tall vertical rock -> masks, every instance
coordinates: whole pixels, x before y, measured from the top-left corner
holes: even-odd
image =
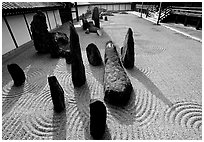
[[[49,44],[48,44],[50,39],[50,35],[48,33],[46,21],[46,18],[43,12],[39,11],[33,16],[33,19],[31,23],[31,26],[32,38],[34,42],[35,49],[39,52],[42,53],[48,53],[49,51]]]
[[[135,61],[134,56],[134,44],[133,33],[131,28],[129,28],[125,37],[124,43],[122,48],[121,49],[121,60],[123,64],[124,67],[128,69],[130,69],[134,67],[134,59]]]
[[[110,42],[107,42],[105,50],[105,64],[104,83],[104,89],[105,95],[104,100],[110,104],[112,104],[118,106],[125,106],[129,101],[132,90],[132,85],[122,65],[115,46],[112,42],[113,41],[108,41]]]
[[[95,27],[100,28],[100,24],[99,11],[98,7],[94,7],[93,11],[92,18],[93,19],[95,23]]]
[[[62,112],[65,108],[64,96],[64,92],[57,79],[55,76],[50,76],[49,78],[48,76],[48,81],[50,88],[51,95],[54,107],[54,110],[59,113],[60,112]]]
[[[20,86],[24,83],[26,78],[24,72],[17,64],[13,63],[14,64],[9,64],[8,63],[7,68],[14,82],[15,87],[16,86]]]
[[[106,124],[106,122],[107,114],[105,105],[103,104],[104,103],[98,100],[93,101],[95,102],[91,102],[90,107],[90,133],[94,139],[101,139],[103,136],[105,132]]]
[[[79,87],[85,84],[86,80],[85,72],[85,68],[83,63],[81,51],[79,40],[79,37],[73,24],[70,21],[69,25],[70,23],[70,44],[71,60],[71,66],[72,76],[72,80],[74,87]]]

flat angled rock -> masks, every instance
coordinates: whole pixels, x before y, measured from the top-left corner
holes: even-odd
[[[86,80],[85,71],[85,69],[82,58],[80,45],[79,41],[79,37],[73,24],[70,21],[70,44],[71,60],[71,66],[72,76],[72,80],[74,87],[79,87],[85,84]]]
[[[129,28],[125,37],[124,43],[122,48],[121,49],[121,62],[122,62],[124,67],[128,69],[130,69],[134,67],[134,53],[135,55],[134,50],[134,44],[133,33],[131,28]]]
[[[13,63],[14,64],[9,64],[8,63],[7,68],[14,82],[15,87],[16,86],[20,86],[24,83],[26,78],[24,72],[17,64]]]
[[[89,22],[86,20],[88,19],[82,18],[82,22],[83,26],[82,24],[83,30],[87,30],[90,26],[89,27]]]
[[[65,108],[64,96],[64,92],[57,79],[55,76],[52,76],[48,77],[48,82],[50,87],[50,91],[54,107],[54,110],[57,112],[62,112]]]
[[[127,104],[130,98],[130,97],[132,90],[132,85],[122,65],[120,60],[115,46],[112,42],[113,41],[108,41],[110,42],[107,42],[105,50],[105,65],[104,84],[104,88],[105,96],[104,100],[109,103],[118,106],[123,106]]]
[[[102,64],[102,60],[101,55],[96,45],[92,43],[88,45],[86,49],[87,57],[90,64],[94,66],[98,66]]]
[[[105,132],[106,122],[107,114],[105,105],[103,104],[104,103],[98,100],[93,100],[95,101],[91,102],[90,107],[90,133],[94,139],[101,139],[103,136]]]

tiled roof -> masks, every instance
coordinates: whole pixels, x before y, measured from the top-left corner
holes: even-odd
[[[59,2],[2,2],[2,14],[5,16],[12,15],[16,15],[26,13],[30,13],[34,12],[38,10],[47,10],[63,8],[65,5],[63,3]]]
[[[21,9],[36,8],[51,7],[62,7],[63,5],[62,3],[58,2],[2,2],[2,9],[4,10]]]

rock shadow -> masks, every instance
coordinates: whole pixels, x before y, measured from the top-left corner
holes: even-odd
[[[147,77],[145,73],[141,71],[136,67],[134,65],[134,68],[130,70],[126,70],[129,74],[143,84],[147,89],[148,90],[155,96],[159,99],[164,103],[170,107],[174,104],[167,98],[165,96],[162,92],[152,81],[152,80]]]
[[[53,140],[66,140],[66,135],[67,131],[66,124],[67,121],[66,110],[62,111],[64,112],[58,113],[57,113],[53,111],[53,119],[52,121],[54,129],[53,134]]]
[[[93,76],[97,81],[103,85],[104,72],[105,68],[104,64],[102,62],[102,65],[98,66],[92,66],[90,63],[89,65],[91,72]]]
[[[4,100],[2,103],[2,116],[10,112],[13,107],[19,99],[20,99],[24,92],[24,90],[25,82],[23,85],[16,87],[13,83],[13,87],[12,85],[7,95],[1,99],[5,99]]]
[[[130,100],[128,102],[126,106],[121,107],[112,105],[108,103],[106,103],[107,109],[110,112],[111,116],[115,118],[120,124],[131,125],[136,121],[136,108],[135,104],[136,96],[134,89],[133,90],[130,96]]]

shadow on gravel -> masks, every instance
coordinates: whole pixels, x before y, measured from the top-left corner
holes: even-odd
[[[53,132],[53,140],[66,140],[66,135],[67,131],[66,124],[67,121],[66,110],[60,113],[55,113],[53,110],[53,124],[52,124],[55,130]]]
[[[131,125],[136,121],[136,107],[138,106],[135,106],[135,103],[136,97],[134,89],[131,94],[130,99],[127,105],[123,107],[114,106],[110,104],[106,103],[107,108],[111,115],[112,116],[117,120],[120,124]]]
[[[105,68],[104,64],[103,64],[99,66],[92,66],[90,63],[89,65],[90,69],[92,74],[95,79],[103,85],[104,70]]]
[[[126,70],[131,76],[135,78],[140,82],[154,95],[162,101],[164,102],[162,103],[164,103],[170,107],[174,104],[167,98],[165,96],[157,86],[145,75],[146,74],[142,72],[136,67],[135,67],[131,70]]]
[[[9,92],[6,96],[3,102],[2,103],[2,116],[3,116],[8,113],[10,112],[13,107],[23,94],[24,90],[25,83],[21,86],[17,87],[13,85],[9,91]]]

